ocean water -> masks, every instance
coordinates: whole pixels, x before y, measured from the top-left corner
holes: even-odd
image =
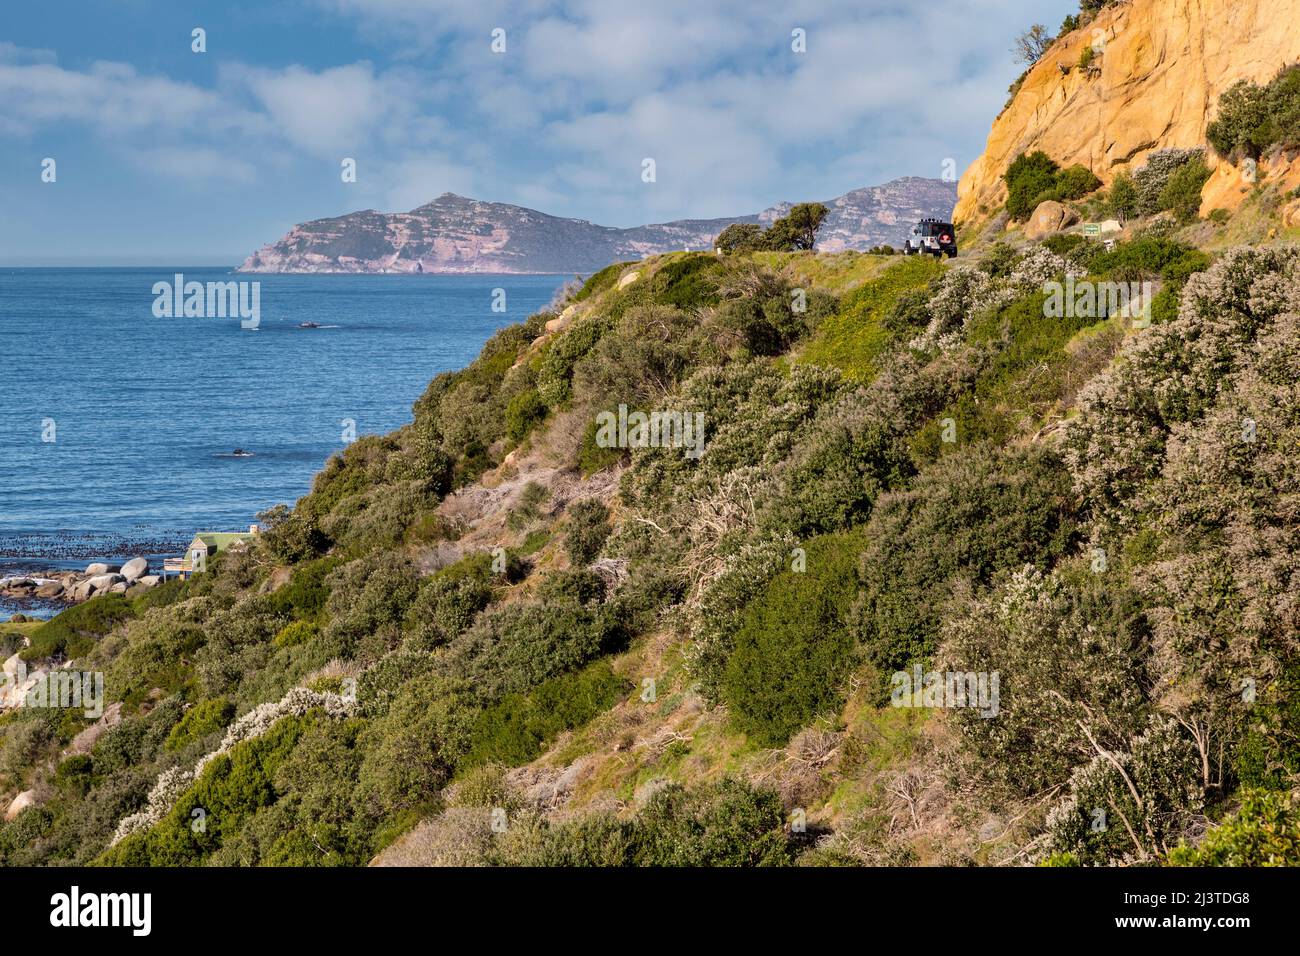
[[[467,365],[494,331],[544,307],[568,276],[248,276],[222,268],[0,269],[0,576],[24,567],[75,566],[92,559],[175,553],[199,530],[246,530],[257,512],[279,502],[292,503],[309,489],[311,478],[330,454],[344,448],[345,420],[354,421],[356,434],[383,433],[410,421],[412,403],[438,372]],[[243,330],[238,318],[156,318],[153,285],[180,272],[190,281],[260,281],[260,324],[256,331]],[[494,289],[504,289],[505,312],[492,311]],[[254,454],[235,458],[236,447]]]

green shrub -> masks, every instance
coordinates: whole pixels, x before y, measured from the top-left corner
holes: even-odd
[[[178,750],[193,742],[225,728],[231,723],[235,715],[235,705],[221,696],[202,701],[188,709],[183,717],[171,730],[164,745],[165,749],[171,751]]]
[[[722,359],[715,345],[706,339],[700,319],[674,306],[653,304],[632,306],[626,309],[616,327],[604,336],[573,368],[572,391],[587,408],[615,408],[620,402],[641,409],[658,407],[667,392],[697,364]]]
[[[981,258],[978,265],[980,270],[991,277],[1004,279],[1010,277],[1021,258],[1020,251],[1007,242],[997,241]],[[1055,235],[1051,238],[1057,238],[1070,234],[1060,233]]]
[[[544,420],[548,411],[548,407],[534,387],[516,394],[506,406],[506,434],[511,441],[520,442],[536,427]]]
[[[1076,769],[1069,781],[1069,796],[1054,808],[1048,819],[1048,853],[1067,853],[1081,865],[1104,865],[1123,861],[1155,859],[1191,825],[1204,808],[1196,750],[1172,718],[1152,716],[1143,732],[1131,740],[1123,750],[1093,756],[1090,762]],[[1141,826],[1135,830],[1131,822],[1141,820]]]
[[[1056,233],[1044,239],[1042,245],[1050,251],[1058,255],[1065,256],[1086,243],[1087,238],[1077,233]]]
[[[1078,164],[1062,169],[1041,150],[1030,154],[1020,154],[1004,175],[1008,190],[1007,210],[1014,220],[1027,220],[1040,203],[1051,200],[1060,202],[1077,200],[1101,187],[1101,181],[1085,166]]]
[[[883,328],[896,338],[914,335],[926,327],[930,320],[929,304],[930,292],[928,287],[905,291],[899,296],[882,321]]]
[[[762,226],[756,223],[733,223],[724,228],[714,240],[714,247],[726,254],[746,253],[759,250],[764,248],[764,230]]]
[[[910,326],[921,321],[924,309],[915,309],[904,317],[894,311],[903,307],[905,295],[923,290],[943,272],[943,267],[929,255],[904,259],[891,265],[879,276],[843,297],[836,314],[825,319],[800,353],[801,362],[839,369],[853,379],[869,379],[876,372],[876,364],[893,342],[899,326]],[[916,306],[917,300],[908,298],[907,305]]]
[[[728,778],[692,789],[671,785],[657,791],[637,817],[634,864],[644,866],[762,866],[789,865],[793,859],[793,849],[785,827],[785,816],[776,792],[754,788],[745,783]]]
[[[1173,192],[1166,194],[1166,189],[1175,173],[1189,164],[1196,163],[1203,165],[1204,150],[1200,148],[1185,149],[1169,148],[1154,152],[1148,156],[1145,164],[1134,173],[1133,181],[1137,196],[1137,209],[1141,215],[1152,215],[1171,208],[1173,201],[1186,202],[1189,184],[1202,174],[1198,171],[1184,175]]]
[[[324,612],[329,592],[326,577],[345,561],[342,557],[332,556],[300,563],[294,566],[288,583],[271,593],[270,605],[274,612],[291,616],[296,619],[317,620]]]
[[[1219,867],[1300,866],[1300,810],[1293,795],[1269,790],[1247,789],[1242,792],[1241,805],[1233,815],[1208,831],[1198,846],[1178,846],[1168,854],[1167,863],[1172,866]]]
[[[15,629],[6,631],[0,629],[0,660],[5,660],[24,647],[26,643],[22,632]]]
[[[409,635],[408,640],[426,651],[458,637],[472,624],[474,619],[494,599],[489,560],[475,562],[468,568],[454,564],[430,578],[420,581],[420,591],[407,611],[406,624]]]
[[[919,474],[909,490],[887,494],[878,501],[865,532],[867,543],[859,568],[862,591],[854,613],[859,639],[885,682],[894,673],[927,660],[934,648],[943,606],[958,580],[980,585],[1029,563],[1046,566],[1072,546],[1076,525],[1069,476],[1054,453],[1039,446],[1007,450],[977,444],[946,455]]]
[[[468,749],[472,727],[479,710],[474,692],[466,683],[429,672],[402,685],[386,714],[367,725],[360,739],[362,759],[358,777],[359,796],[370,813],[384,814],[435,804],[440,793]]]
[[[960,612],[947,615],[941,627],[942,642],[935,669],[947,673],[999,673],[1001,682],[995,720],[976,708],[956,708],[948,722],[959,733],[969,775],[990,784],[994,790],[1028,796],[1068,779],[1073,769],[1095,757],[1093,743],[1078,725],[1087,720],[1099,745],[1119,751],[1143,728],[1149,703],[1142,689],[1151,685],[1141,658],[1132,651],[1149,643],[1151,629],[1139,595],[1109,577],[1089,571],[1043,572],[1031,566],[1016,571],[1001,588],[962,603]]]
[[[283,504],[256,515],[264,530],[258,545],[276,561],[285,564],[307,560],[325,552],[331,543],[320,527],[316,516],[325,514],[332,505],[349,494],[363,490],[364,478],[359,471],[346,471],[339,456],[332,456],[314,482],[312,487],[321,489],[321,496],[309,495],[302,499],[303,509],[291,512]],[[343,478],[332,484],[322,484],[319,475],[330,471]]]
[[[572,563],[577,566],[586,566],[596,559],[610,534],[609,509],[602,501],[592,498],[578,500],[569,506],[565,545]]]
[[[401,642],[405,615],[419,593],[420,583],[419,575],[403,553],[374,551],[339,567],[328,575],[326,582],[331,591],[325,605],[330,619],[323,629],[322,637],[335,651],[335,655],[347,659],[376,660]]]
[[[609,329],[608,323],[598,318],[586,318],[570,327],[550,342],[545,352],[538,370],[537,391],[544,402],[553,409],[568,401],[572,393],[572,378],[574,367],[581,358],[589,352]]]
[[[1293,665],[1261,690],[1252,710],[1252,720],[1236,750],[1234,769],[1244,787],[1285,789],[1290,779],[1300,773],[1300,752],[1289,743],[1300,730],[1300,668]]]
[[[67,757],[59,763],[54,776],[55,786],[60,789],[70,791],[83,796],[90,790],[94,782],[94,762],[92,756],[81,754]]]
[[[544,605],[555,604],[575,604],[583,606],[597,605],[605,599],[607,589],[604,579],[597,573],[583,569],[573,569],[553,572],[544,576],[537,590],[537,596]]]
[[[823,316],[833,310],[833,298],[821,290],[796,291],[788,280],[753,260],[743,260],[731,265],[723,283],[723,301],[700,329],[701,345],[719,353],[712,361],[695,361],[689,364],[690,371],[706,364],[720,364],[724,355],[769,356],[781,354],[815,327]]]
[[[309,621],[292,621],[277,632],[273,640],[274,645],[278,648],[294,647],[308,643],[320,633],[320,628],[316,623]]]
[[[855,532],[818,537],[806,543],[805,568],[786,570],[774,577],[743,613],[723,679],[722,694],[738,726],[763,746],[779,746],[816,716],[836,710],[843,701],[842,683],[853,662],[854,637],[846,619],[855,589],[854,573],[863,545],[863,537]]]
[[[1138,214],[1141,210],[1141,201],[1137,186],[1133,178],[1126,172],[1120,172],[1112,182],[1106,197],[1106,206],[1108,213],[1122,222]]]
[[[1079,199],[1099,189],[1102,184],[1100,179],[1087,167],[1080,164],[1076,164],[1059,171],[1055,176],[1054,197],[1060,200],[1071,201]]]
[[[610,814],[600,813],[553,825],[533,812],[514,817],[509,828],[489,844],[486,861],[493,865],[564,867],[624,867],[785,866],[794,862],[794,845],[786,831],[781,804],[775,793],[728,778],[690,789],[672,783],[654,794],[643,809],[631,820],[622,820]]]
[[[168,580],[136,597],[131,600],[132,610],[137,615],[143,614],[146,610],[156,607],[166,607],[186,598],[188,590],[189,579],[177,577]]]
[[[573,302],[581,302],[608,289],[613,286],[624,268],[633,263],[627,262],[615,262],[603,268],[588,278],[579,291],[573,297]]]
[[[1172,211],[1180,222],[1188,222],[1196,220],[1201,203],[1201,192],[1211,173],[1209,167],[1200,159],[1187,162],[1172,173],[1160,194],[1159,203],[1162,208]]]
[[[1194,160],[1179,167],[1170,177],[1160,195],[1160,206],[1173,212],[1180,222],[1192,222],[1201,208],[1201,191],[1210,177],[1210,167],[1200,160]]]
[[[601,609],[571,599],[537,603],[516,602],[491,608],[479,616],[473,625],[447,648],[446,670],[471,684],[486,702],[494,702],[507,693],[523,693],[549,679],[576,669],[620,646],[624,635],[620,622],[606,616]]]
[[[47,807],[32,806],[23,811],[11,822],[0,825],[0,862],[10,866],[31,865],[30,858],[31,849],[40,844],[54,825],[56,818],[54,813]]]
[[[684,310],[696,310],[707,305],[714,305],[719,301],[718,283],[725,266],[716,256],[708,253],[694,253],[672,259],[657,270],[651,280],[650,292],[657,304],[670,306]]]
[[[462,767],[494,762],[514,766],[526,763],[538,756],[562,732],[580,727],[610,707],[628,692],[632,685],[626,680],[615,675],[608,661],[601,660],[579,671],[549,679],[527,694],[511,694],[480,714],[472,729],[468,753],[461,763]]]
[[[96,596],[81,604],[69,607],[31,633],[29,646],[19,653],[24,661],[44,660],[58,656],[73,658],[83,656],[91,650],[97,641],[134,617],[133,607],[121,594],[112,593]]]
[[[287,717],[279,721],[265,734],[243,742],[209,762],[196,782],[184,791],[168,814],[154,827],[127,837],[99,858],[96,863],[107,866],[189,866],[201,864],[229,838],[236,836],[247,819],[275,802],[274,776],[278,767],[288,756],[307,726],[310,718]],[[203,816],[203,828],[192,826],[196,809]]]
[[[1193,247],[1168,238],[1145,236],[1116,244],[1110,252],[1102,251],[1090,257],[1085,264],[1091,273],[1117,281],[1137,281],[1161,278],[1179,285],[1192,275],[1208,267],[1210,259],[1206,254]]]
[[[1003,175],[1008,189],[1007,209],[1014,220],[1027,220],[1036,207],[1042,194],[1049,192],[1056,186],[1056,175],[1059,169],[1058,164],[1042,151],[1036,151],[1030,154],[1020,154]]]
[[[597,438],[599,429],[594,417],[587,424],[583,432],[576,457],[575,465],[585,478],[621,462],[626,456],[626,450],[618,447],[606,447],[599,444]]]
[[[1300,67],[1293,65],[1283,69],[1270,83],[1262,87],[1245,80],[1237,82],[1220,96],[1217,117],[1207,127],[1207,138],[1218,153],[1234,162],[1246,157],[1257,159],[1274,145],[1291,146],[1300,144]]]

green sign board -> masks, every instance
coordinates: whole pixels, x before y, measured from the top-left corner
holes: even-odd
[[[1087,236],[1099,236],[1101,233],[1101,224],[1090,223],[1083,226],[1083,234]]]

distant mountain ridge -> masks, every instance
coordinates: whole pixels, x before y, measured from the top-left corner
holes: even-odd
[[[613,262],[688,248],[707,249],[720,231],[732,223],[769,223],[783,214],[791,204],[785,202],[756,214],[727,218],[674,221],[628,228],[606,227],[583,220],[558,217],[515,205],[487,202],[447,193],[407,213],[383,213],[371,209],[296,225],[281,239],[254,252],[237,269],[243,273],[591,273]],[[924,216],[949,217],[956,200],[956,183],[907,176],[879,186],[857,189],[826,203],[830,210],[817,247],[822,250],[866,249],[882,243],[900,245],[906,224]]]

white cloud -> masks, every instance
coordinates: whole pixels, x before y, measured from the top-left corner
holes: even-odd
[[[189,180],[199,184],[223,180],[238,184],[250,184],[259,180],[258,167],[240,155],[206,147],[163,147],[149,150],[129,150],[126,155],[134,165],[149,172],[181,180]]]
[[[945,157],[964,167],[978,152],[1015,69],[1008,51],[1016,31],[1044,16],[1042,0],[931,0],[927,3],[844,0],[793,0],[777,7],[745,0],[625,2],[605,0],[309,0],[313,8],[341,16],[367,37],[381,39],[386,58],[328,66],[223,64],[212,87],[141,73],[125,63],[102,63],[66,70],[50,54],[0,42],[0,133],[23,137],[57,124],[82,124],[154,172],[197,180],[272,181],[291,167],[317,166],[326,184],[344,155],[358,159],[362,183],[346,195],[389,209],[409,209],[449,190],[623,226],[655,219],[751,213],[782,199],[823,198],[901,174],[936,176]],[[641,183],[640,162],[647,155],[657,161],[658,183]],[[490,53],[490,30],[507,29],[508,54]],[[807,30],[807,54],[790,51],[790,30]],[[320,215],[335,214],[337,198],[322,189]],[[1075,0],[1050,0],[1063,16]]]
[[[428,202],[445,192],[477,197],[480,187],[472,171],[446,157],[427,156],[409,158],[377,171],[382,199],[381,208],[391,211],[408,211]]]
[[[395,104],[408,94],[405,84],[391,77],[379,77],[370,63],[355,63],[316,72],[297,66],[276,70],[236,66],[227,69],[223,77],[246,88],[283,138],[292,144],[318,156],[335,156],[356,151],[393,112]]]

